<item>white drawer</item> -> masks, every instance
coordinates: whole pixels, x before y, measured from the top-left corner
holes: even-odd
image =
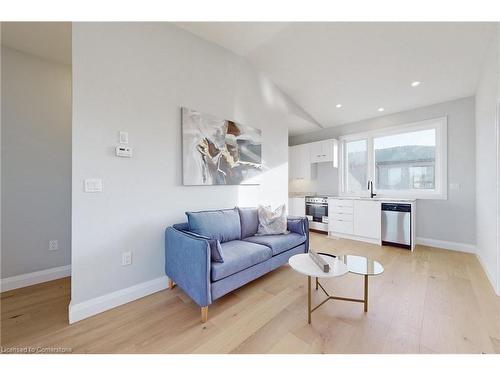
[[[345,201],[334,201],[329,204],[329,212],[336,213],[348,213],[352,214],[354,209],[352,203],[352,201],[346,201],[350,203],[347,203],[346,205]]]
[[[353,234],[353,223],[352,221],[348,221],[333,219],[334,220],[330,220],[329,230],[333,232],[343,233],[348,234]]]
[[[352,199],[340,199],[330,198],[329,201],[330,204],[338,205],[346,207],[353,207],[354,203]]]
[[[333,214],[329,214],[329,220],[343,221],[347,222],[351,222],[353,221],[353,217],[352,213],[331,213]]]

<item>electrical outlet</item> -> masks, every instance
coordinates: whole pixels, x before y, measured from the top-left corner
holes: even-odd
[[[49,246],[48,250],[51,251],[55,251],[59,249],[58,242],[58,240],[50,240],[49,242]]]
[[[122,253],[122,266],[132,265],[132,252],[130,251],[128,252],[126,252]]]

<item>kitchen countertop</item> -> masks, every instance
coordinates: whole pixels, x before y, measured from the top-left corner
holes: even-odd
[[[312,196],[316,195],[315,193],[311,193],[297,192],[289,192],[289,198],[304,198],[306,196]]]
[[[312,192],[289,192],[288,198],[303,198],[307,196],[328,197],[330,197],[334,195],[335,194],[320,194]]]
[[[407,198],[402,198],[380,197],[376,197],[372,198],[368,197],[348,196],[328,196],[328,198],[331,198],[343,200],[366,200],[373,201],[394,202],[415,202],[416,200],[417,199]]]
[[[289,198],[303,198],[306,196],[314,196],[345,200],[367,200],[371,201],[394,202],[416,202],[416,199],[408,198],[404,198],[382,197],[378,197],[370,198],[369,196],[365,197],[355,196],[341,196],[325,194],[305,193],[289,193]]]

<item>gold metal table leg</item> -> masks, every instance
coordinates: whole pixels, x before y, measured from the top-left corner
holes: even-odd
[[[368,310],[368,275],[364,275],[364,311],[367,312]]]
[[[327,298],[313,308],[311,299],[312,297],[312,293],[311,276],[308,276],[308,324],[311,324],[311,317],[313,312],[320,307],[325,303],[330,300],[337,300],[353,302],[362,303],[364,304],[364,311],[368,313],[368,275],[364,275],[364,298],[362,299],[351,298],[332,295],[330,295],[316,277],[316,289],[320,288],[326,294]]]
[[[308,324],[311,324],[311,276],[308,276]]]

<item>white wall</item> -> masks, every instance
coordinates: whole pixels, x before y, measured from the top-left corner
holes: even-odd
[[[73,28],[73,96],[72,295],[70,319],[75,320],[101,309],[80,313],[84,308],[103,302],[103,309],[111,307],[114,292],[164,277],[164,230],[169,224],[185,221],[184,211],[267,203],[276,205],[287,202],[288,172],[287,168],[288,120],[297,108],[282,95],[271,82],[256,72],[240,57],[169,24],[161,23],[74,23]],[[261,186],[182,187],[181,129],[180,106],[185,106],[263,129],[263,159],[267,168]],[[112,155],[120,129],[128,132],[135,157],[126,160]],[[104,192],[91,194],[83,192],[83,180],[90,177],[103,178]],[[125,251],[133,251],[133,265],[121,267],[121,254]]]
[[[325,129],[319,131],[290,138],[290,144],[293,145],[331,138],[337,138],[344,135],[399,125],[444,116],[448,116],[448,183],[460,183],[460,191],[448,189],[448,200],[417,200],[417,238],[453,242],[453,246],[469,251],[473,251],[476,241],[475,208],[475,161],[474,98],[470,97],[411,110],[336,127]]]
[[[499,44],[498,36],[492,41],[485,60],[476,96],[476,202],[477,206],[476,210],[477,254],[497,293],[500,294],[500,250],[498,242],[499,228],[499,209],[498,170],[499,166],[498,153],[499,136],[498,127],[498,106],[500,98],[500,88],[499,81],[500,77]]]
[[[69,265],[71,255],[70,246],[71,126],[71,67],[46,60],[2,46],[2,80],[1,84],[2,126],[2,250],[1,274],[3,279],[47,269]],[[48,242],[53,239],[59,240],[59,251],[48,251]]]

